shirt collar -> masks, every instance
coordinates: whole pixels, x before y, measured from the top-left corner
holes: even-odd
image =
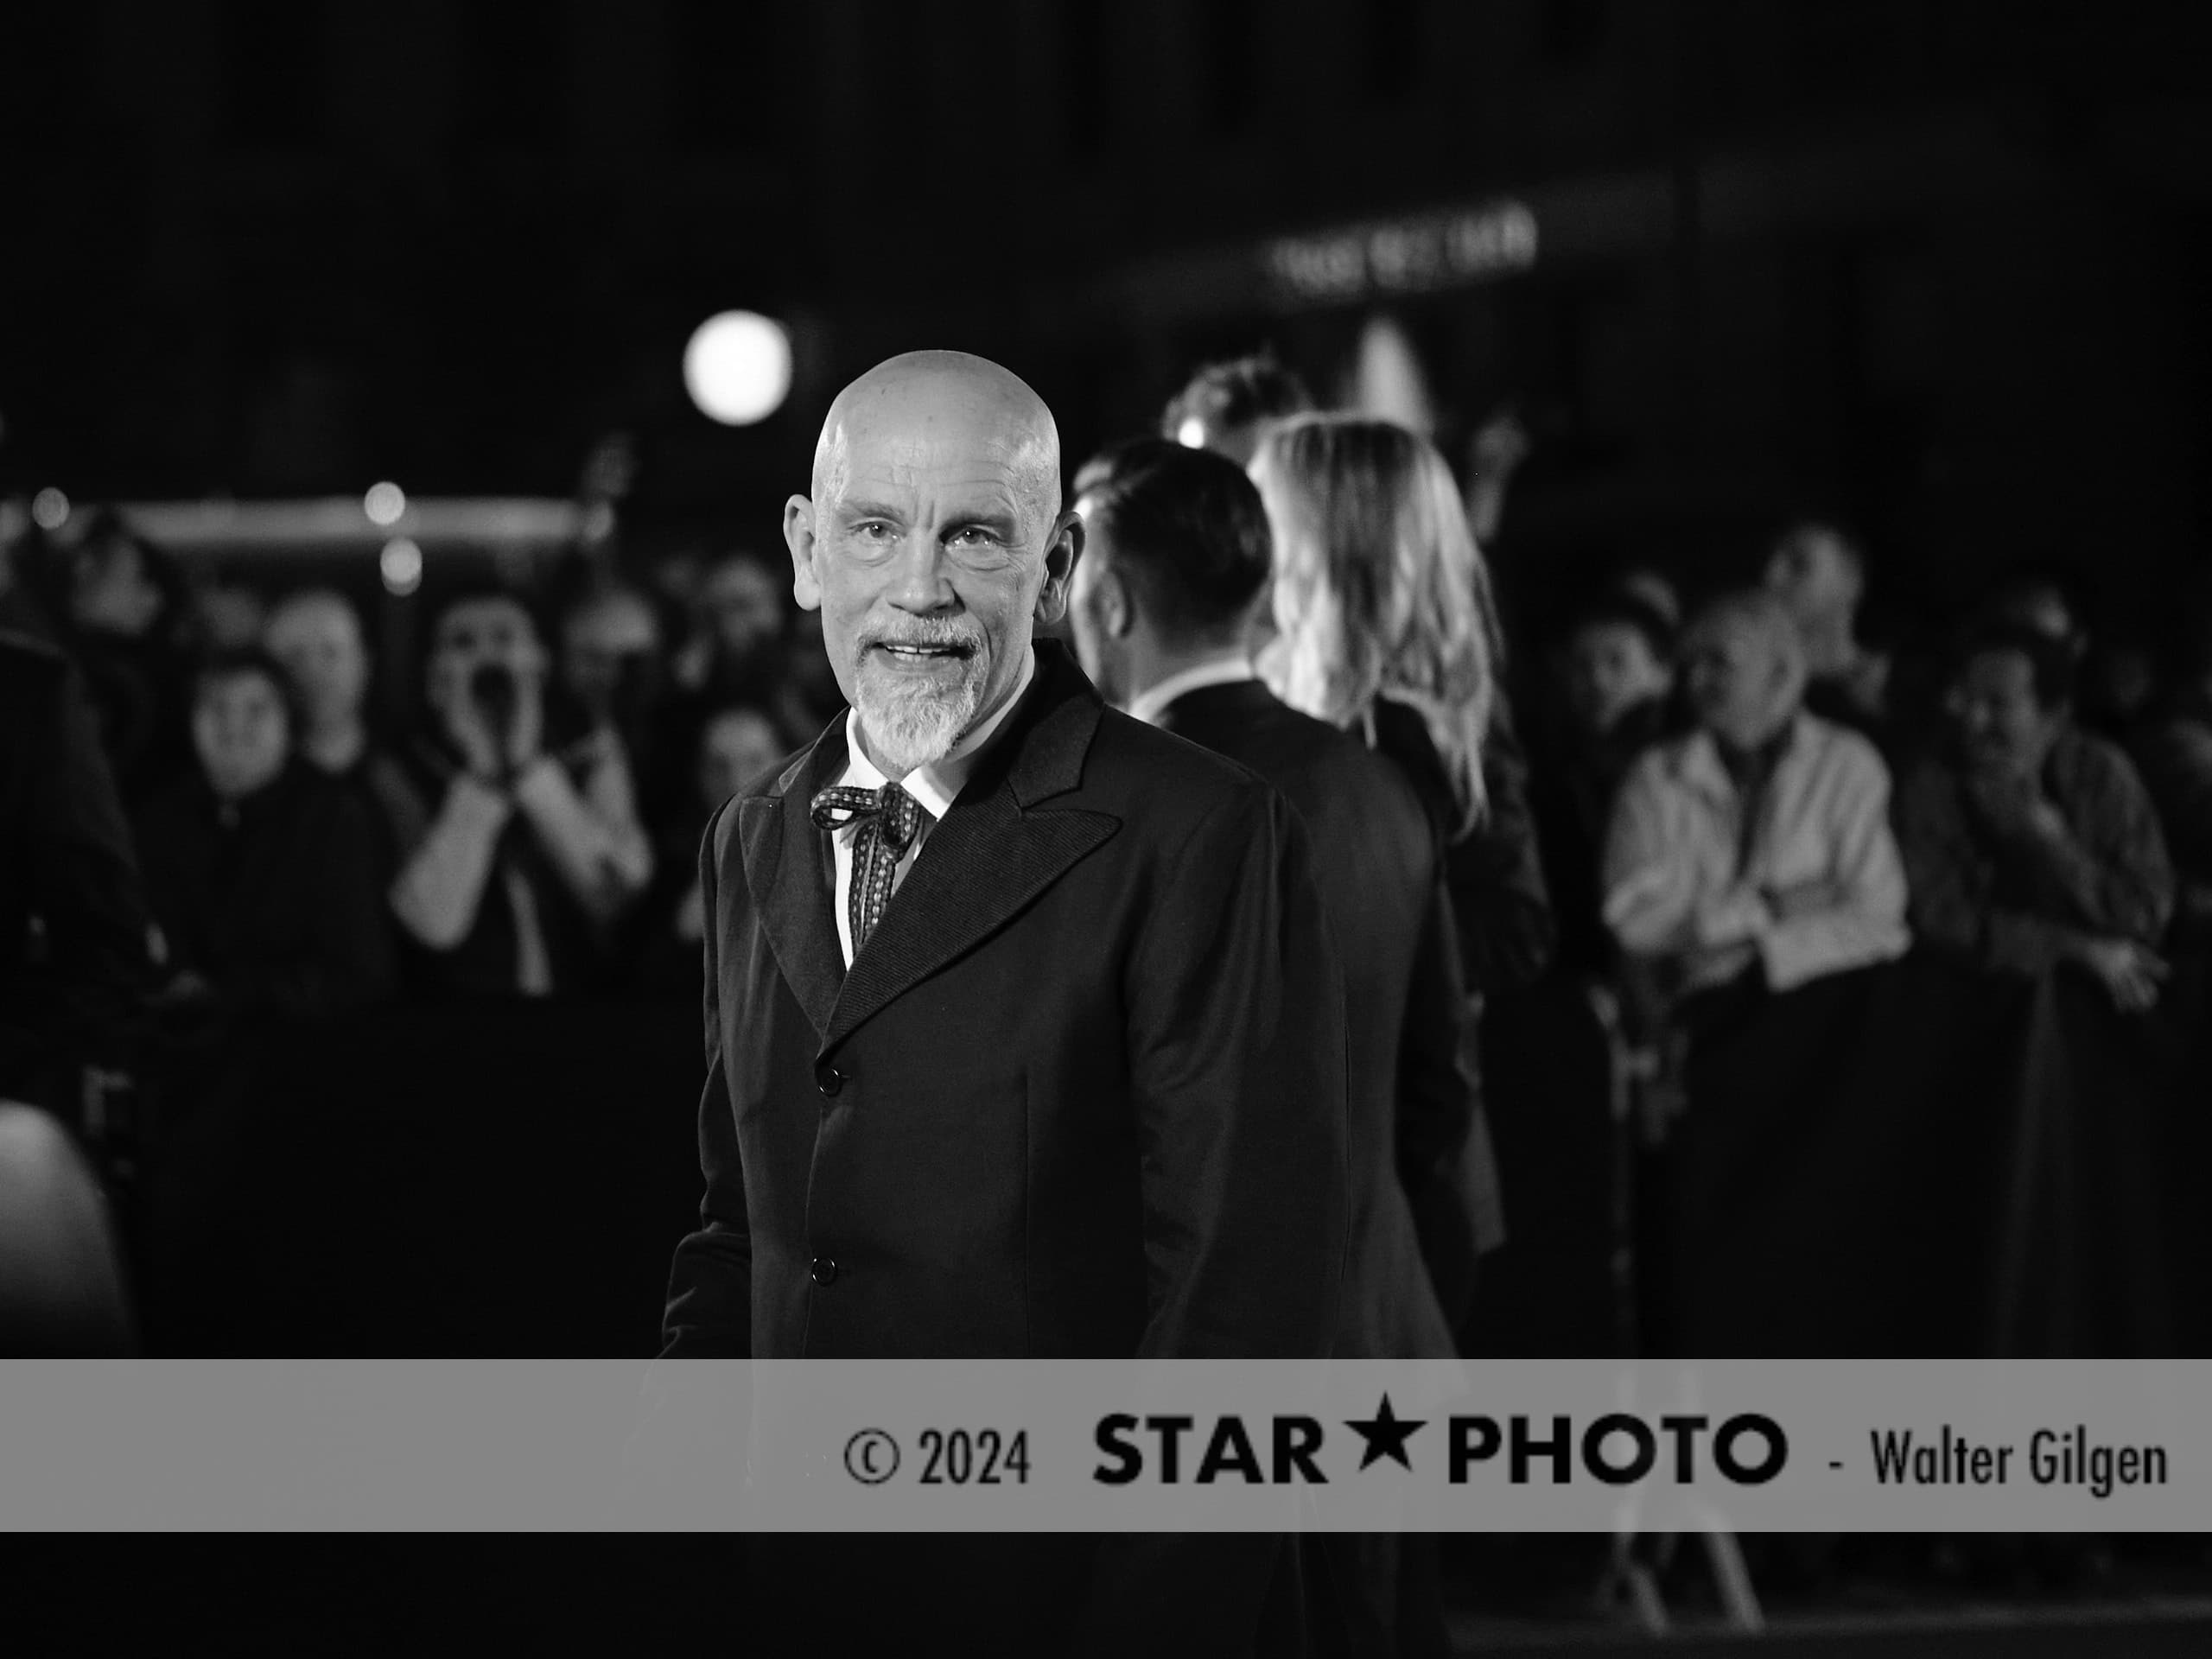
[[[1020,674],[1011,693],[988,718],[973,728],[941,760],[912,772],[901,781],[901,787],[937,820],[942,819],[1027,690],[1034,676],[1034,649],[1025,652]],[[865,753],[859,741],[849,734],[847,766],[838,781],[847,786],[877,789],[888,780]],[[849,724],[858,718],[855,711],[849,715]]]
[[[1678,772],[1684,781],[1715,800],[1734,800],[1738,789],[1720,756],[1718,743],[1710,732],[1700,728],[1694,732],[1681,750]],[[1777,771],[1805,741],[1806,716],[1802,710],[1793,714],[1776,739]]]
[[[1247,656],[1242,650],[1187,667],[1154,683],[1130,701],[1125,711],[1132,717],[1156,726],[1168,708],[1178,699],[1189,692],[1211,686],[1247,682],[1257,677]]]

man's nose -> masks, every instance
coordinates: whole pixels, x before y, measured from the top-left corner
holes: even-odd
[[[947,576],[944,550],[934,534],[917,530],[902,543],[886,595],[892,603],[909,612],[925,613],[944,609],[957,602],[957,595]]]

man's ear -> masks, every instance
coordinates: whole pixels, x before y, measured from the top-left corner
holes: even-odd
[[[783,518],[783,533],[793,563],[793,595],[800,608],[810,611],[819,608],[822,594],[816,562],[818,551],[815,514],[810,499],[796,493],[787,499]]]
[[[1135,603],[1128,584],[1120,569],[1109,566],[1096,572],[1094,609],[1096,620],[1106,637],[1118,640],[1126,639],[1133,631],[1135,616]]]
[[[1059,515],[1044,551],[1045,575],[1036,602],[1033,614],[1038,623],[1049,626],[1058,622],[1065,613],[1072,575],[1084,546],[1085,531],[1082,517],[1071,509]]]

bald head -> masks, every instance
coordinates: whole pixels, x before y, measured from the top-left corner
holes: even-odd
[[[842,499],[863,463],[878,460],[899,474],[922,469],[949,451],[963,451],[987,465],[995,461],[1003,468],[1028,531],[1040,537],[1059,510],[1060,453],[1056,423],[1040,397],[1016,374],[984,358],[953,351],[923,351],[901,354],[880,364],[848,385],[832,403],[817,442],[810,485],[817,509]]]

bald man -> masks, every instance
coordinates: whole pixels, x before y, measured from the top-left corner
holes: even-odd
[[[1329,1352],[1347,1229],[1343,990],[1300,820],[1254,774],[1107,709],[1064,649],[1032,633],[1061,615],[1083,530],[1061,505],[1058,431],[1037,394],[997,365],[951,352],[896,357],[843,391],[824,421],[810,490],[785,509],[796,601],[813,611],[848,708],[810,747],[737,794],[713,819],[702,846],[709,1074],[701,1112],[704,1226],[677,1249],[665,1319],[665,1354],[734,1357],[1320,1357]],[[940,1632],[974,1651],[1285,1651],[1288,1545],[1274,1540],[902,1539],[867,1569],[840,1539],[836,1582],[808,1618],[884,1616],[904,1643]],[[785,1540],[764,1596],[798,1580],[810,1552]]]

